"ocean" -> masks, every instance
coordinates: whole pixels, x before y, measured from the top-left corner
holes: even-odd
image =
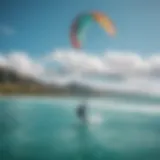
[[[37,97],[4,97],[0,99],[0,152],[2,160],[83,160],[160,160],[160,101],[151,102],[147,99],[142,101],[134,99],[127,101],[127,99],[105,98],[92,98],[88,99],[88,124],[82,124],[76,116],[75,111],[76,107],[84,98],[67,97],[69,98]]]

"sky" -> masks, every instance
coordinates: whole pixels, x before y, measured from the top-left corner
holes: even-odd
[[[96,79],[99,81],[104,82],[110,78],[107,77],[117,77],[110,79],[118,80],[120,86],[123,80],[124,85],[129,79],[132,83],[128,85],[137,87],[137,81],[142,84],[142,78],[146,83],[150,83],[151,87],[156,84],[158,85],[158,79],[160,75],[160,44],[160,22],[159,18],[160,14],[160,1],[156,0],[82,0],[80,1],[70,0],[65,1],[63,0],[2,0],[0,2],[0,65],[14,67],[17,71],[36,76],[42,79],[46,79],[52,81],[56,79],[58,84],[66,78],[69,81],[75,77],[79,80],[83,72],[83,82],[84,80],[90,81]],[[109,37],[99,26],[94,23],[86,33],[86,39],[83,48],[80,52],[73,50],[69,38],[70,27],[75,16],[80,13],[91,11],[95,10],[100,11],[109,16],[112,20],[116,27],[117,35],[113,38]],[[60,71],[56,71],[57,67],[61,66]],[[86,77],[90,77],[90,79],[85,79]]]

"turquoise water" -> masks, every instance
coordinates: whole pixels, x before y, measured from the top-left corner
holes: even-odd
[[[2,159],[9,160],[13,159],[18,160],[96,160],[160,160],[160,104],[156,103],[135,102],[115,99],[99,98],[91,98],[89,101],[89,125],[84,125],[79,122],[75,114],[75,108],[81,99],[75,98],[43,98],[25,97],[21,98],[15,97],[11,98],[0,98],[0,116],[1,114],[0,125],[1,127],[0,132],[1,136],[0,147],[1,155]]]

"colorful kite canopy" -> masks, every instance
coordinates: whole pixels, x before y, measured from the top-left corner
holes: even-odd
[[[72,27],[71,25],[71,30],[70,34],[71,42],[73,47],[79,49],[77,48],[81,48],[82,42],[86,27],[88,27],[89,24],[95,21],[95,22],[99,23],[99,24],[110,36],[114,36],[116,32],[115,29],[115,27],[111,20],[110,20],[108,16],[104,15],[103,13],[97,12],[93,12],[89,13],[84,13],[77,16],[73,22]]]

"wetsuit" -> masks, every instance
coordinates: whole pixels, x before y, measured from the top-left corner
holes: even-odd
[[[86,119],[86,106],[84,105],[80,105],[77,109],[77,115],[81,120],[85,121]]]

